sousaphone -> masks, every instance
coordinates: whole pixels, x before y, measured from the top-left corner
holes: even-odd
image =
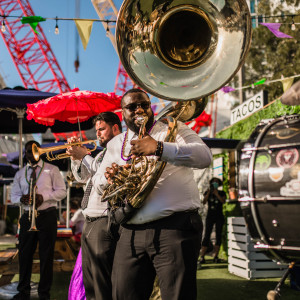
[[[251,18],[247,3],[243,0],[210,1],[198,0],[185,1],[181,0],[168,1],[154,0],[125,0],[120,8],[116,28],[116,37],[117,47],[121,62],[128,74],[135,83],[150,94],[159,98],[174,101],[196,101],[217,91],[232,79],[243,63],[250,46],[251,34]]]

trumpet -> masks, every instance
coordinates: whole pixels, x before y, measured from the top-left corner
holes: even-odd
[[[35,185],[32,192],[32,215],[29,209],[29,220],[31,214],[31,226],[29,230],[27,231],[38,231],[37,226],[36,228],[36,223],[37,211],[35,207],[36,203],[36,192],[37,186]]]
[[[66,149],[69,147],[76,146],[80,146],[86,144],[94,144],[94,148],[88,150],[92,152],[97,149],[97,140],[86,140],[88,141],[77,142],[56,146],[44,148],[38,147],[34,142],[32,145],[32,152],[35,160],[38,161],[41,155],[45,153],[48,160],[49,161],[57,160],[67,158],[71,156],[66,153],[58,154],[55,155],[51,152],[57,151],[62,149]]]

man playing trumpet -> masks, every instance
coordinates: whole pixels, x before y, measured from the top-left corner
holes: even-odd
[[[116,225],[109,226],[107,211],[108,210],[107,203],[101,202],[101,195],[98,194],[92,185],[92,178],[105,159],[106,147],[107,143],[115,136],[122,132],[122,127],[119,117],[114,113],[109,111],[101,113],[95,117],[94,122],[97,138],[101,147],[103,147],[103,151],[94,158],[90,155],[89,150],[83,146],[71,146],[67,149],[67,153],[72,157],[71,166],[74,177],[79,182],[86,183],[86,187],[84,196],[81,205],[85,219],[81,238],[83,283],[84,283],[86,299],[103,299],[107,300],[112,299],[111,285],[111,274],[114,255],[116,246],[119,236],[118,231],[120,226]],[[76,137],[69,138],[67,143],[74,143],[79,141]]]
[[[50,299],[50,291],[53,275],[53,261],[54,249],[57,233],[57,215],[56,213],[57,203],[66,197],[66,186],[62,175],[57,167],[41,160],[37,161],[34,158],[32,152],[32,144],[35,143],[40,146],[36,141],[28,141],[25,146],[25,156],[28,162],[25,167],[18,171],[15,175],[11,192],[11,203],[23,205],[24,212],[20,219],[19,246],[19,276],[18,293],[12,298],[25,300],[30,299],[30,282],[32,270],[33,256],[39,242],[40,274],[40,281],[38,287],[38,291],[39,299]],[[32,231],[33,218],[36,218],[35,222],[38,231]],[[33,198],[35,198],[35,207],[33,207]],[[34,211],[37,210],[37,217]]]

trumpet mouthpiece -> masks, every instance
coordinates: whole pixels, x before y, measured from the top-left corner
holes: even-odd
[[[137,116],[136,120],[139,125],[141,125],[147,122],[148,121],[148,117],[146,116]]]

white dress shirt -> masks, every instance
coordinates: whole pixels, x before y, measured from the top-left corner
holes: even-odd
[[[70,220],[70,225],[71,227],[75,227],[74,234],[77,234],[82,232],[83,228],[84,221],[85,219],[82,212],[82,210],[80,207],[74,214]]]
[[[82,183],[86,183],[86,187],[89,183],[89,182],[100,166],[101,162],[98,161],[99,157],[100,157],[102,152],[100,151],[94,159],[90,154],[85,156],[82,161],[78,160],[71,160],[71,168],[74,176],[77,181]],[[82,212],[85,218],[86,216],[93,217],[97,217],[107,215],[107,203],[101,201],[101,195],[98,194],[93,186],[90,194],[88,203],[86,208]]]
[[[175,143],[165,142],[163,144],[164,148],[161,160],[166,161],[167,165],[154,188],[143,205],[128,223],[135,224],[141,224],[159,219],[170,215],[175,212],[195,209],[200,206],[199,192],[193,174],[192,168],[197,168],[201,169],[209,166],[212,160],[212,155],[210,150],[198,135],[191,129],[181,122],[178,122],[178,133],[176,137]],[[107,181],[104,175],[106,168],[111,166],[112,162],[121,165],[127,164],[121,157],[122,145],[124,141],[125,132],[115,137],[108,143],[105,158],[97,172],[93,178],[93,183],[96,188],[98,193],[102,194]],[[158,141],[164,141],[167,131],[168,125],[161,122],[157,122],[152,129],[150,133],[151,137]],[[131,147],[130,140],[138,138],[130,129],[128,132],[128,140],[125,146],[125,154],[128,155]]]
[[[44,200],[40,207],[36,210],[44,210],[50,207],[57,207],[57,202],[60,201],[66,197],[66,185],[64,179],[59,170],[57,166],[39,160],[37,164],[36,175],[37,180],[36,184],[37,188],[36,193],[42,195]],[[19,204],[20,202],[20,198],[24,195],[29,194],[30,186],[30,179],[32,171],[33,171],[28,164],[16,173],[14,179],[11,192],[11,199],[12,203]],[[25,210],[29,209],[29,205],[23,205]]]

